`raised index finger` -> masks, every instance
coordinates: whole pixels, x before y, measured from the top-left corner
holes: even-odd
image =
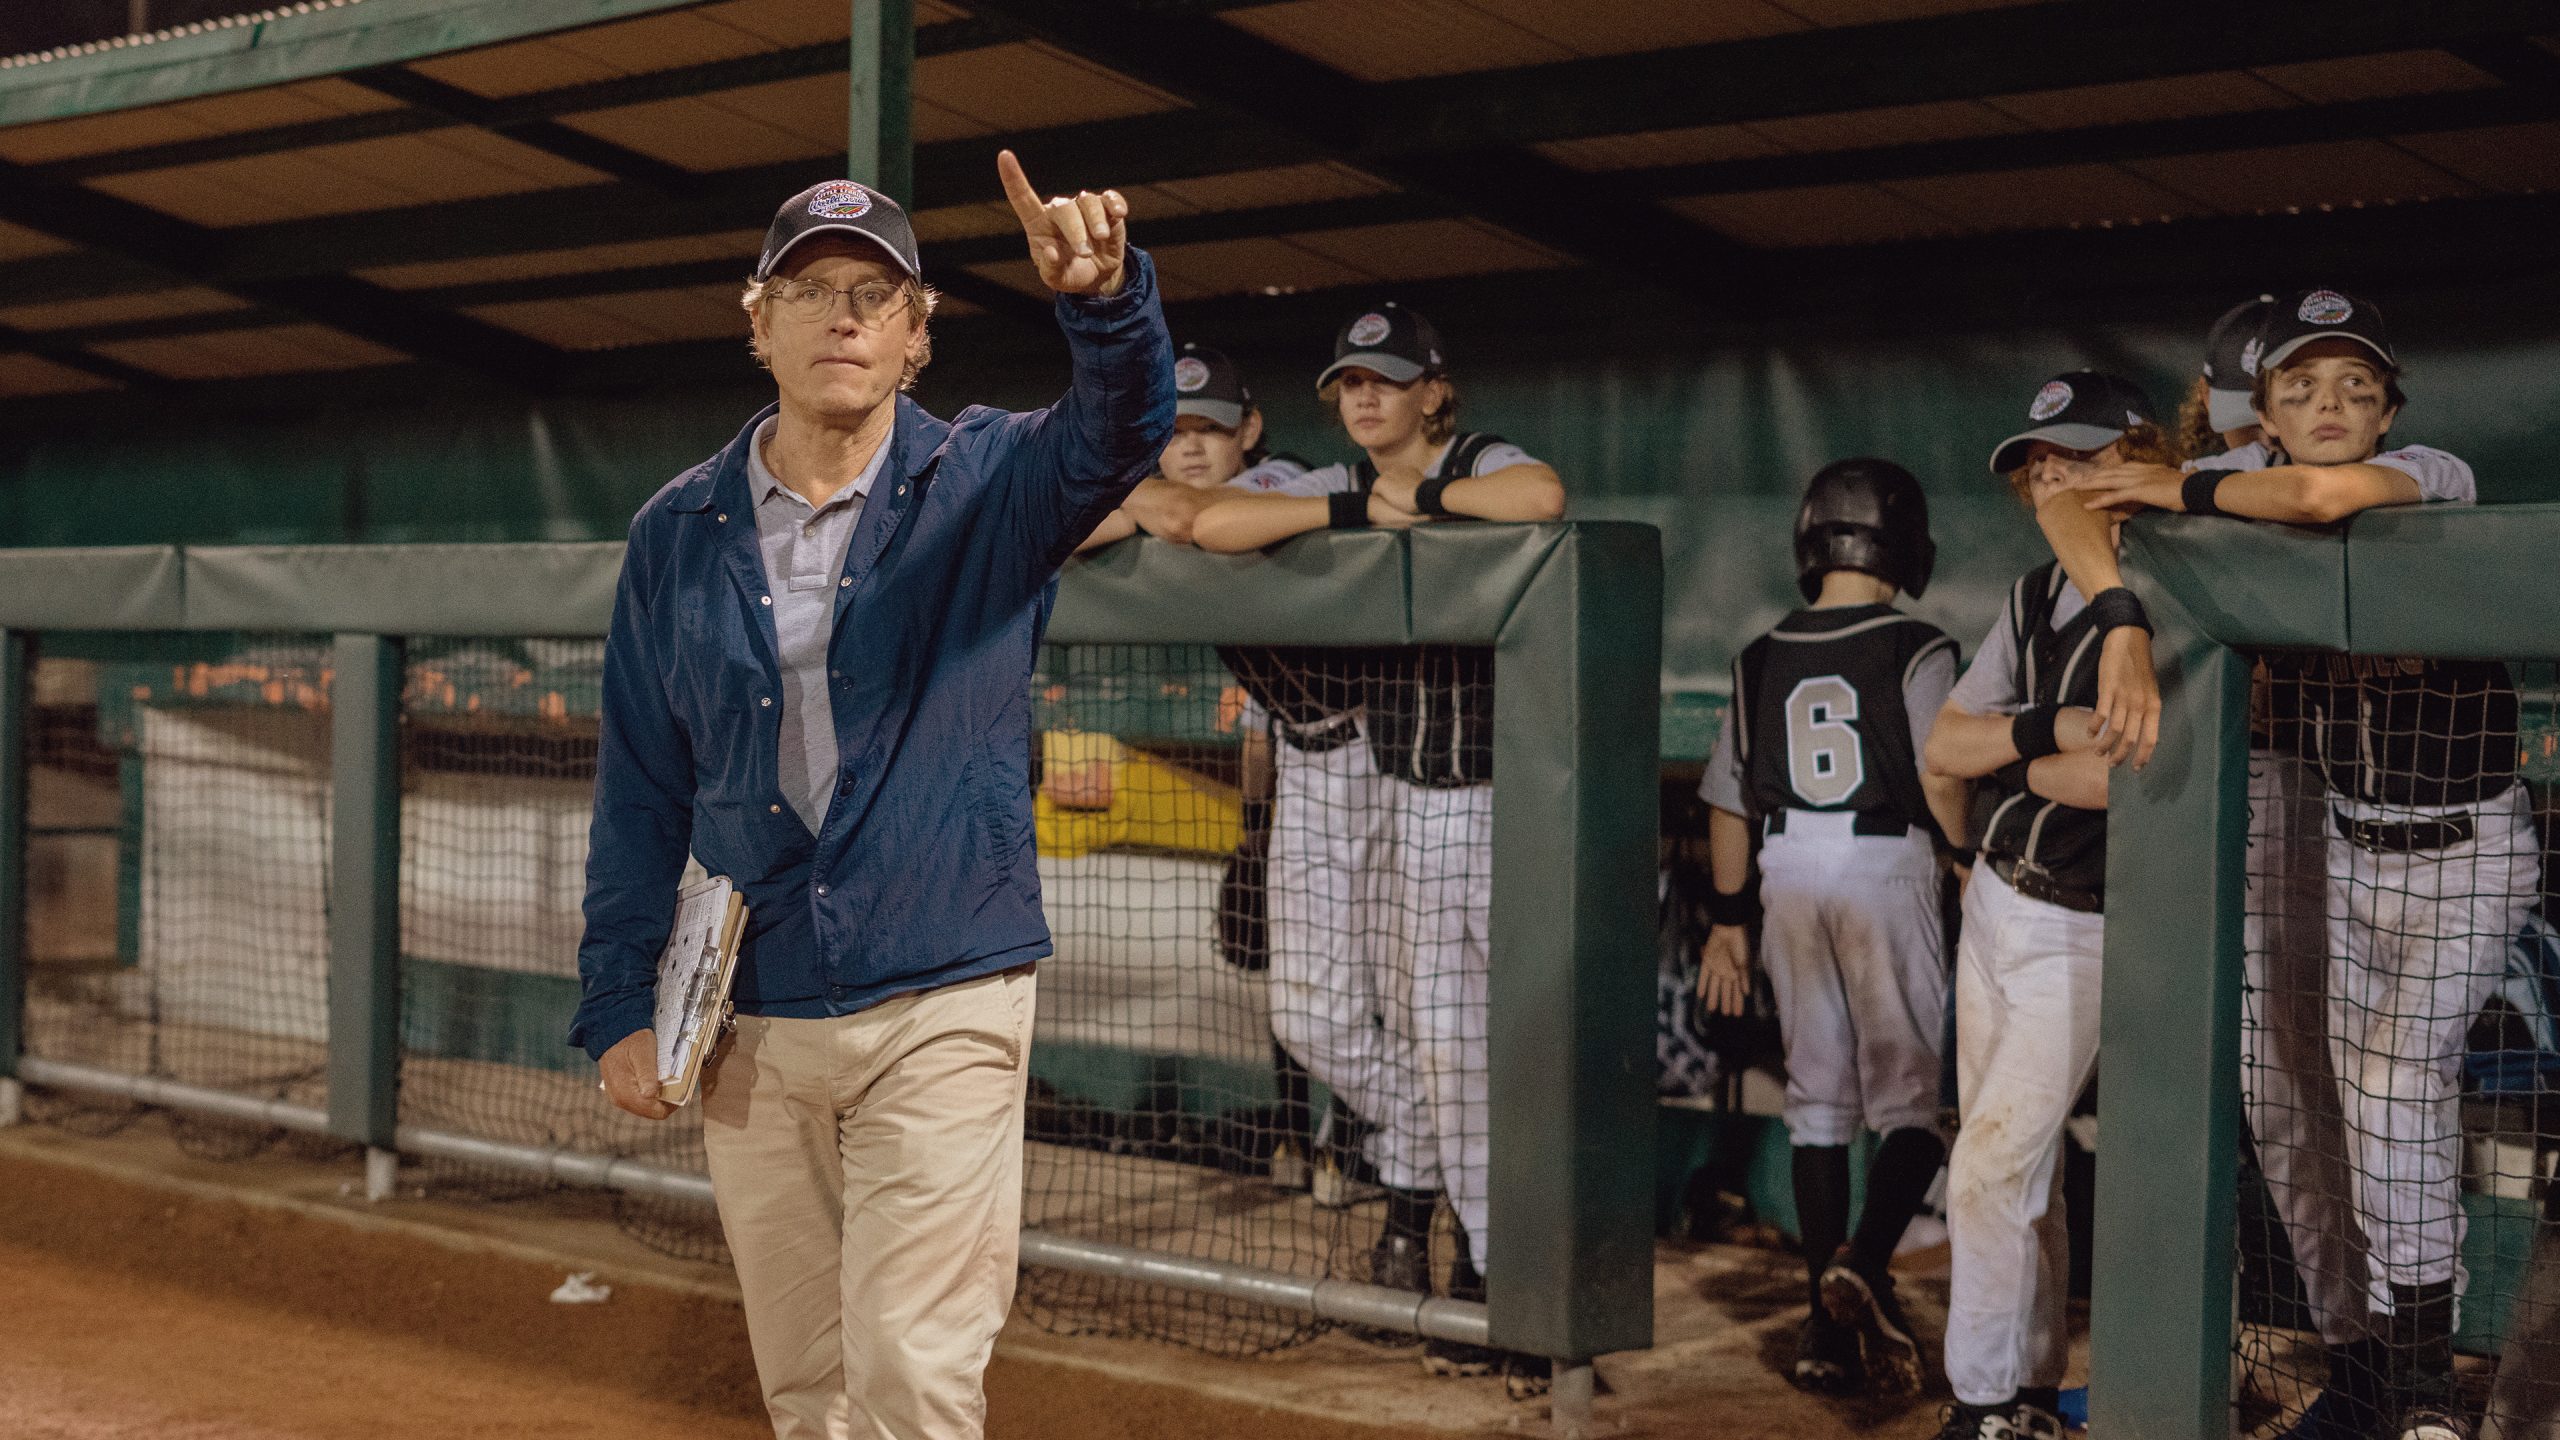
[[[1007,197],[1019,220],[1027,228],[1048,228],[1044,215],[1044,206],[1038,194],[1030,184],[1014,152],[1008,148],[1000,150],[997,160],[1000,179]]]

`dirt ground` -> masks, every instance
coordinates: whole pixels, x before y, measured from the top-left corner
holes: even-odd
[[[733,1286],[723,1268],[659,1257],[619,1234],[591,1196],[494,1207],[410,1198],[371,1207],[347,1193],[353,1167],[273,1157],[239,1164],[188,1159],[147,1125],[105,1141],[34,1127],[0,1132],[0,1428],[9,1440],[474,1440],[478,1437],[752,1440],[765,1435]],[[1004,1335],[987,1379],[993,1440],[1142,1440],[1212,1434],[1237,1440],[1383,1440],[1389,1436],[1546,1434],[1544,1405],[1508,1402],[1496,1382],[1425,1379],[1414,1354],[1329,1336],[1264,1359],[1224,1360],[1154,1343],[1051,1335],[1017,1322]],[[1665,1246],[1657,1259],[1656,1349],[1601,1359],[1603,1432],[1678,1440],[1756,1436],[1917,1440],[1933,1433],[1937,1398],[1890,1404],[1814,1400],[1780,1379],[1801,1313],[1801,1270],[1785,1254],[1739,1246]],[[1934,1335],[1943,1307],[1943,1252],[1906,1266],[1906,1289],[1923,1330]],[[568,1269],[593,1270],[615,1290],[603,1305],[555,1305],[547,1297]]]

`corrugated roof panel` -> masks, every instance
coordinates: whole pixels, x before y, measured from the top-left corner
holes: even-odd
[[[772,48],[787,48],[845,38],[850,32],[851,5],[838,3],[812,3],[808,0],[728,0],[704,6],[692,13],[704,20],[737,28],[760,39]],[[931,23],[925,15],[926,5],[917,5],[915,17],[917,24]]]
[[[927,247],[937,241],[968,238],[1018,231],[1019,222],[1008,205],[1001,202],[987,202],[973,205],[939,207],[910,213],[911,222],[920,246]],[[921,253],[928,268],[932,262],[932,252],[927,248]]]
[[[314,323],[202,336],[180,336],[104,343],[92,347],[99,353],[172,379],[189,380],[352,369],[403,361],[407,357],[396,351]]]
[[[547,344],[567,350],[593,350],[640,344],[733,337],[741,342],[740,364],[742,373],[752,364],[742,349],[749,329],[736,286],[700,286],[626,294],[529,301],[472,308],[468,313]]]
[[[2173,189],[2110,165],[2078,165],[1989,174],[1953,176],[1886,182],[1882,188],[1925,208],[1950,217],[1970,232],[2143,223],[2203,213],[2209,206]]]
[[[1278,237],[1256,237],[1171,246],[1152,251],[1167,300],[1180,301],[1227,294],[1282,293],[1358,284],[1377,278],[1373,272]],[[996,267],[978,267],[983,274]]]
[[[1761,0],[1718,0],[1714,3],[1663,4],[1660,0],[1580,0],[1560,5],[1551,0],[1467,0],[1467,5],[1583,56],[1617,54],[1737,40],[1812,28],[1809,23],[1784,4]]]
[[[918,95],[912,102],[910,127],[913,140],[920,145],[952,140],[984,137],[994,133],[992,127]]]
[[[2025,92],[1991,98],[1985,103],[2040,128],[2059,129],[2278,108],[2295,102],[2285,92],[2245,72],[2234,71],[2047,91]]]
[[[31,164],[325,119],[398,107],[398,101],[343,80],[323,79],[228,93],[212,97],[32,125],[0,128],[0,159]]]
[[[1219,19],[1361,80],[1379,81],[1544,63],[1574,58],[1572,49],[1537,32],[1460,0],[1295,0],[1225,12]]]
[[[1388,193],[1394,186],[1349,166],[1331,161],[1261,169],[1134,187],[1127,192],[1134,218],[1300,204]]]
[[[1982,102],[1969,100],[1857,110],[1752,123],[1749,128],[1791,152],[1818,152],[1970,138],[2020,131],[2027,128],[2023,122]]]
[[[1447,219],[1304,233],[1288,237],[1293,243],[1385,279],[1408,280],[1558,267],[1571,263],[1570,258],[1484,222],[1470,219]]]
[[[664,100],[565,117],[561,123],[698,173],[842,153],[846,144],[849,86],[848,75],[841,71],[698,96]]]
[[[162,291],[101,296],[0,309],[0,324],[35,331],[114,324],[170,316],[210,313],[246,308],[246,302],[220,291],[199,287],[186,287]]]
[[[2477,193],[2477,186],[2393,145],[2377,140],[2273,148],[2131,162],[2128,167],[2226,212],[2240,214],[2363,202],[2420,200]]]
[[[486,131],[458,128],[93,178],[89,187],[195,223],[223,227],[596,183],[609,177]]]
[[[1747,244],[1764,247],[1864,244],[1948,236],[1962,232],[1954,221],[1873,185],[1833,185],[1739,194],[1685,198],[1666,202],[1664,207]]]
[[[118,388],[113,381],[33,355],[0,353],[0,396],[25,397],[76,393]]]
[[[778,43],[740,25],[725,24],[699,10],[673,10],[613,23],[413,62],[412,69],[475,93],[493,98],[752,55],[779,48]],[[835,10],[837,35],[844,35],[845,6],[809,3],[807,11]]]
[[[75,247],[52,236],[0,220],[0,261],[21,259],[66,251]]]
[[[741,279],[752,269],[763,239],[763,229],[743,229],[715,234],[549,250],[510,255],[382,267],[358,272],[363,279],[401,289],[524,279],[695,261],[735,259]]]
[[[2560,122],[2531,125],[2488,128],[2396,138],[2393,144],[2485,190],[2507,193],[2560,189]]]
[[[919,58],[913,71],[916,97],[994,131],[1029,130],[1182,108],[1176,98],[1041,44],[1015,43]]]
[[[2257,69],[2250,73],[2311,104],[2399,96],[2454,92],[2491,87],[2499,83],[2496,77],[2444,51],[2426,50],[2354,57]]]
[[[2039,2],[2035,0],[1782,0],[1788,9],[1819,25],[1829,27],[1877,23],[1980,10],[2014,7]]]
[[[1745,125],[1718,125],[1536,144],[1535,149],[1548,158],[1580,171],[1606,171],[1665,165],[1705,163],[1778,154],[1780,147]]]

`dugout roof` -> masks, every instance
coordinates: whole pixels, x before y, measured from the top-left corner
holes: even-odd
[[[1359,294],[1461,295],[1529,317],[1602,287],[1660,296],[1662,317],[1833,315],[2153,288],[2249,285],[2315,268],[2363,284],[2548,268],[2560,204],[2560,6],[2511,0],[2346,0],[2127,6],[2108,0],[1042,0],[914,0],[913,197],[927,269],[960,324],[1044,324],[1045,305],[993,176],[994,149],[1011,144],[1043,188],[1121,185],[1174,303],[1234,324],[1255,315],[1332,316]],[[75,398],[313,396],[349,379],[456,370],[533,391],[737,371],[738,285],[778,198],[842,167],[851,97],[846,0],[329,0],[90,47],[0,58],[0,413],[31,425]]]

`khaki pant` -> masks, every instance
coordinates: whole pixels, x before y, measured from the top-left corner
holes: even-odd
[[[732,1043],[713,1061],[703,1100],[706,1150],[722,1225],[736,1264],[757,1371],[778,1440],[966,1440],[984,1431],[983,1371],[1014,1294],[1021,1204],[1023,1110],[1035,980],[1027,969],[889,1001],[854,1015],[817,1020],[740,1016]]]

